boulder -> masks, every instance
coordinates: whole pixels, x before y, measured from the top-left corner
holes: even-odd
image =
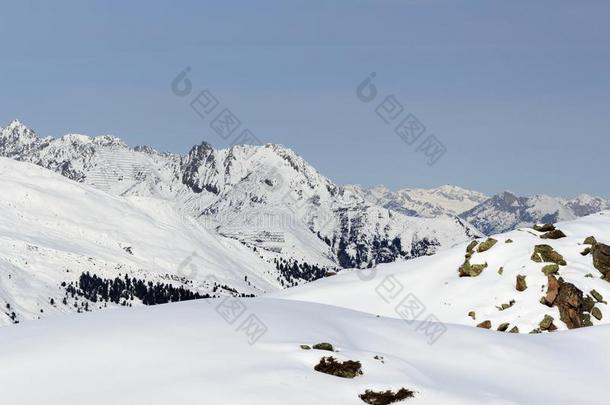
[[[591,250],[591,254],[593,259],[593,265],[602,275],[603,279],[610,282],[610,246],[601,243],[597,243],[592,246]]]
[[[509,333],[519,333],[519,328],[516,326],[515,326],[509,330]]]
[[[540,330],[547,331],[552,331],[557,329],[555,325],[553,323],[554,319],[553,317],[549,315],[545,315],[543,319],[539,324],[539,326]]]
[[[471,264],[467,258],[459,269],[458,269],[460,277],[475,277],[481,274],[482,271],[487,267],[487,263],[483,264]]]
[[[468,245],[466,249],[467,253],[471,253],[475,250],[473,249],[478,245],[478,241],[474,240],[472,241],[471,241],[469,245]]]
[[[490,320],[486,320],[476,325],[476,326],[480,328],[489,329],[490,329],[492,325]]]
[[[503,323],[498,326],[497,331],[503,332],[507,331],[509,324],[510,323]]]
[[[507,309],[511,307],[515,304],[515,300],[510,300],[509,303],[504,303],[499,306],[496,306],[496,308],[500,311],[506,310]]]
[[[550,265],[546,265],[540,270],[547,276],[548,276],[552,274],[557,274],[559,270],[559,266],[556,264],[548,264]]]
[[[309,345],[303,344],[299,346],[301,347],[300,348],[304,350],[311,350],[311,347]]]
[[[338,361],[332,357],[323,357],[318,364],[314,366],[314,370],[323,373],[343,378],[355,378],[355,377],[363,374],[361,367],[361,363],[358,361],[347,360],[343,362]]]
[[[563,265],[567,264],[562,255],[557,252],[549,245],[542,244],[535,246],[531,259],[536,262],[548,262]]]
[[[549,224],[537,225],[537,224],[533,226],[533,229],[539,232],[547,232],[552,231],[556,229],[554,225],[553,224]]]
[[[313,349],[320,350],[330,351],[333,352],[334,350],[333,345],[329,343],[325,342],[321,342],[314,345],[313,344]]]
[[[475,311],[469,311],[468,314],[469,318],[470,317],[474,320],[476,319],[476,315]]]
[[[545,299],[545,304],[549,306],[554,306],[558,307],[560,314],[560,318],[566,325],[568,329],[572,329],[587,326],[585,321],[588,316],[585,312],[592,311],[594,303],[591,297],[584,298],[582,291],[572,284],[565,282],[562,278],[556,279],[554,275],[549,275],[547,293]]]
[[[497,242],[497,240],[492,238],[489,238],[483,242],[479,245],[477,250],[479,253],[484,252],[492,248]]]
[[[582,327],[581,317],[584,311],[584,303],[583,292],[575,286],[573,284],[565,282],[560,277],[559,282],[559,292],[553,304],[559,308],[560,318],[566,325],[570,329]]]
[[[551,239],[553,240],[563,238],[567,236],[561,231],[562,230],[556,229],[551,231],[547,232],[540,236],[540,238],[545,239]]]
[[[597,300],[597,301],[601,303],[605,303],[605,302],[602,295],[594,289],[590,291],[591,296]]]
[[[602,315],[601,311],[598,307],[594,307],[591,312],[591,315],[598,320],[600,320],[602,319]]]
[[[590,296],[588,295],[584,298],[583,303],[583,310],[584,312],[588,312],[590,313],[594,307],[596,303],[596,301]]]
[[[516,290],[521,292],[526,290],[527,289],[526,276],[524,275],[517,275],[516,278]]]
[[[553,305],[559,293],[560,284],[559,283],[557,279],[552,275],[548,275],[547,277],[548,283],[547,291],[545,299],[546,303],[546,305],[551,306]]]
[[[590,236],[586,238],[585,239],[583,243],[583,244],[594,245],[597,243],[596,239],[592,236]]]
[[[513,240],[509,238],[505,240],[505,243],[510,244],[508,243],[513,243]]]
[[[378,391],[366,390],[364,394],[360,394],[359,396],[362,401],[367,404],[374,405],[384,405],[391,404],[397,402],[401,402],[406,399],[414,397],[415,393],[412,391],[405,388],[400,388],[395,394],[392,390],[382,391]]]

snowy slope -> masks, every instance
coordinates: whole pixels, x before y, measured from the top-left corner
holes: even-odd
[[[406,388],[415,391],[415,397],[404,402],[416,404],[606,404],[610,325],[545,335],[522,335],[502,334],[456,325],[447,325],[447,331],[431,346],[417,323],[410,325],[400,320],[374,316],[330,306],[284,300],[258,298],[242,300],[247,312],[233,324],[228,324],[215,309],[219,301],[199,301],[94,313],[41,321],[3,329],[0,335],[0,380],[2,384],[2,403],[14,405],[45,404],[170,404],[364,404],[357,396],[368,389],[379,390]],[[340,359],[361,361],[363,374],[352,379],[341,378],[317,372],[313,368],[324,355]],[[235,331],[248,314],[255,314],[268,329],[254,345],[250,345],[245,331]],[[331,342],[340,351],[302,350],[299,345]]]
[[[397,259],[433,253],[439,249],[468,239],[477,232],[467,224],[454,218],[445,218],[433,221],[413,220],[407,216],[370,202],[357,192],[334,184],[290,149],[277,145],[239,145],[226,149],[216,149],[205,143],[194,146],[185,156],[158,152],[149,147],[130,148],[118,138],[111,136],[91,137],[73,134],[57,138],[41,138],[16,119],[0,132],[0,155],[37,164],[57,172],[73,180],[87,184],[115,195],[150,197],[168,202],[181,212],[194,217],[205,227],[226,237],[235,239],[259,253],[268,263],[306,264],[321,269],[333,269],[343,266],[365,267]],[[312,277],[302,273],[294,282],[308,280]]]
[[[83,272],[88,271],[101,277],[113,278],[124,274],[154,282],[169,282],[205,293],[211,291],[209,277],[213,275],[218,281],[247,294],[258,294],[280,288],[276,269],[236,241],[216,236],[190,217],[179,213],[164,201],[140,197],[120,198],[72,181],[40,167],[0,157],[0,299],[0,325],[12,322],[9,316],[12,311],[19,321],[79,310],[71,299],[66,305],[61,302],[66,293],[60,283],[75,281]]]
[[[391,317],[416,318],[417,311],[404,313],[398,306],[411,292],[425,308],[444,322],[475,326],[484,320],[490,320],[493,330],[503,323],[509,323],[509,330],[516,325],[521,333],[527,333],[538,327],[545,315],[552,316],[558,329],[568,329],[560,319],[558,308],[541,304],[540,300],[547,292],[548,278],[541,270],[546,263],[533,262],[531,258],[535,245],[548,244],[564,257],[568,266],[560,266],[557,276],[574,285],[586,296],[594,289],[607,300],[610,296],[610,283],[601,278],[601,273],[594,267],[591,255],[580,255],[587,245],[582,244],[586,237],[593,236],[601,243],[610,244],[610,210],[556,225],[566,234],[565,238],[553,240],[540,238],[541,233],[529,228],[525,228],[494,236],[498,242],[490,249],[480,253],[476,250],[472,255],[471,264],[489,264],[478,277],[459,277],[458,269],[465,261],[466,243],[429,257],[382,265],[372,270],[345,272],[313,283],[277,293],[280,297],[304,301],[324,303]],[[600,321],[591,316],[591,320],[594,325],[610,322],[610,311],[606,303],[598,303],[594,306],[599,309],[603,317]],[[516,291],[516,275],[526,275],[526,291]],[[509,304],[513,299],[515,303],[507,309],[499,310],[502,304]],[[471,311],[475,312],[475,320],[467,315]],[[509,238],[513,243],[506,243]]]

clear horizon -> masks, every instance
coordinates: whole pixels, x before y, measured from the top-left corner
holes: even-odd
[[[188,0],[178,7],[167,4],[151,7],[145,2],[120,3],[61,1],[52,4],[32,0],[3,6],[9,18],[0,28],[2,49],[0,127],[17,118],[41,136],[60,136],[70,132],[94,135],[113,134],[132,146],[145,143],[160,151],[183,153],[204,140],[217,148],[229,147],[234,139],[223,139],[210,128],[211,117],[200,118],[188,103],[201,91],[208,88],[219,101],[219,108],[228,108],[261,142],[282,144],[298,153],[321,173],[339,184],[386,185],[389,189],[430,188],[448,184],[493,195],[508,189],[521,196],[540,194],[570,198],[583,193],[610,198],[603,173],[608,168],[610,83],[607,79],[610,63],[609,35],[610,2],[594,1],[578,4],[566,1],[517,2],[447,1],[336,1],[331,4],[319,2],[201,3]],[[392,95],[403,111],[398,120],[410,113],[446,146],[446,153],[433,165],[394,132],[395,121],[386,125],[378,109],[381,101]],[[357,88],[373,71],[379,96],[371,104],[358,99]],[[193,90],[186,98],[172,92],[172,82],[187,67]]]

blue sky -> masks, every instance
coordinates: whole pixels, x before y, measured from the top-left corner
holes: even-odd
[[[522,194],[542,193],[569,196],[583,192],[610,197],[607,178],[610,143],[610,23],[610,1],[356,1],[246,1],[242,2],[166,1],[60,1],[26,1],[3,3],[0,30],[0,126],[17,117],[42,135],[58,136],[66,133],[115,134],[133,145],[147,144],[161,150],[183,153],[204,140],[220,148],[231,144],[210,130],[210,116],[203,120],[189,107],[189,102],[200,90],[209,89],[219,100],[221,108],[229,108],[262,142],[281,143],[294,149],[327,176],[339,183],[382,184],[395,188],[454,184],[492,194],[507,189]],[[376,105],[390,94],[420,121],[448,150],[434,166],[426,165],[427,157],[402,141],[375,112]],[[171,93],[171,81],[188,65],[194,94],[181,98]],[[356,87],[372,71],[379,97],[371,103],[362,103],[356,96]]]

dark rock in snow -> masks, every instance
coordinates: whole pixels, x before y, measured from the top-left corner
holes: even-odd
[[[593,266],[603,275],[603,279],[610,282],[610,246],[601,243],[597,243],[592,246],[591,251],[592,256],[593,260]]]

